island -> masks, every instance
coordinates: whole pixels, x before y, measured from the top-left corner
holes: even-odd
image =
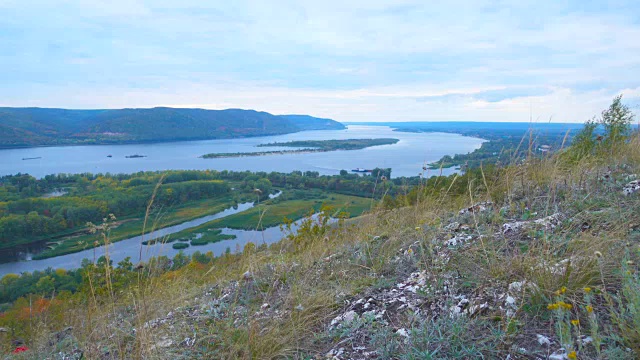
[[[376,139],[353,139],[331,140],[307,140],[284,142],[276,142],[256,145],[259,147],[286,147],[299,148],[294,150],[278,150],[254,152],[230,153],[212,153],[200,156],[205,159],[218,158],[224,158],[273,155],[295,154],[306,153],[325,152],[341,150],[358,150],[374,146],[389,145],[396,144],[400,139],[388,138],[378,138]]]

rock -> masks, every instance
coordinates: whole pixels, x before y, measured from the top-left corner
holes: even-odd
[[[355,311],[350,311],[346,313],[345,312],[343,319],[346,322],[350,322],[352,321],[358,316],[356,312],[355,314]]]
[[[465,235],[459,234],[461,235],[457,235],[451,239],[446,241],[445,244],[448,247],[454,247],[461,246],[467,243],[472,240],[473,240],[473,236],[469,235]]]
[[[331,359],[340,359],[344,352],[344,348],[339,348],[337,349],[333,349],[328,352],[325,356],[326,358]]]
[[[504,234],[508,234],[520,232],[523,228],[524,229],[528,222],[522,221],[514,221],[516,222],[507,223],[503,224],[502,229],[502,233]]]
[[[165,338],[156,343],[156,344],[151,347],[154,348],[167,348],[173,346],[174,342],[171,339]]]
[[[550,355],[549,355],[548,359],[551,360],[564,360],[568,359],[566,351],[564,348],[561,348]]]
[[[562,220],[565,216],[561,213],[555,213],[555,214],[548,216],[544,218],[540,219],[534,221],[535,224],[544,226],[547,230],[552,230],[554,229],[561,224]]]
[[[8,331],[6,328],[2,327],[0,327],[0,333],[7,333]]]
[[[444,227],[444,230],[449,231],[456,231],[459,229],[460,225],[460,223],[458,222],[452,222],[452,223]]]
[[[459,213],[461,215],[472,213],[477,213],[485,211],[493,205],[493,203],[489,201],[484,201],[486,202],[482,202],[472,205],[471,207],[465,208],[460,210]]]
[[[538,343],[543,346],[550,346],[551,344],[551,340],[547,337],[543,335],[539,334],[536,335]]]
[[[179,344],[182,346],[189,347],[191,347],[195,344],[196,340],[194,336],[194,338],[188,337],[187,337]]]
[[[250,271],[246,271],[243,275],[243,279],[246,281],[254,280],[253,279],[253,275]]]
[[[403,337],[404,338],[404,342],[407,343],[409,341],[410,337],[410,336],[407,330],[403,328],[399,328],[401,329],[396,330],[396,334]]]
[[[580,339],[578,340],[583,346],[593,342],[593,338],[590,336],[581,335]]]
[[[633,180],[624,186],[623,190],[623,194],[626,196],[632,195],[632,194],[637,192],[640,191],[640,180]]]

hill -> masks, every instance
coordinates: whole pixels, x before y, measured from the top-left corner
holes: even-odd
[[[222,110],[184,109],[159,107],[148,109],[74,110],[39,108],[0,108],[0,147],[15,147],[55,145],[107,144],[214,139],[283,134],[306,130],[326,130],[343,129],[344,125],[329,119],[322,119],[304,115],[286,116],[279,116],[252,110],[232,109]]]
[[[346,129],[344,125],[333,120],[324,118],[318,118],[306,115],[280,115],[280,117],[284,118],[290,121],[303,130],[339,130]]]

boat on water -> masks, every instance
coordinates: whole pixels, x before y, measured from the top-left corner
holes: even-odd
[[[22,160],[30,160],[41,159],[41,157],[29,157],[25,158],[22,158]]]
[[[106,156],[109,158],[112,158],[112,155],[110,154]]]
[[[135,155],[130,155],[124,157],[126,158],[143,158],[147,156],[145,155],[133,154]]]
[[[363,173],[372,172],[373,170],[366,169],[362,168],[356,168],[351,170],[353,171],[351,172],[358,172]]]

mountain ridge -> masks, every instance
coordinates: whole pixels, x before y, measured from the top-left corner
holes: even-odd
[[[318,118],[306,115],[302,116],[275,115],[262,111],[239,109],[211,110],[194,108],[173,108],[167,107],[77,110],[54,108],[22,108],[0,107],[0,148],[65,145],[116,144],[233,138],[284,134],[308,130],[337,130],[346,128],[340,123],[330,119]]]

